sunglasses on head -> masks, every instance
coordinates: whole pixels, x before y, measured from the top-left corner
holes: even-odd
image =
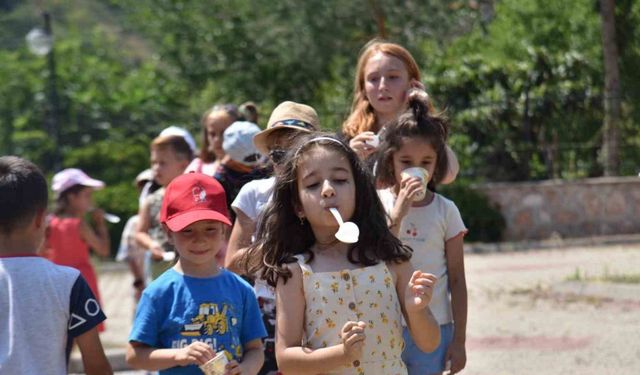
[[[309,123],[306,122],[301,120],[295,119],[284,119],[286,120],[282,120],[278,121],[271,125],[271,127],[282,126],[292,126],[301,128],[309,130],[315,130],[315,127]]]
[[[271,161],[275,164],[279,164],[283,161],[286,154],[286,150],[276,149],[269,151],[268,155]]]

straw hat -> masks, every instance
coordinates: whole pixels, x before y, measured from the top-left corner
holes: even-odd
[[[275,131],[281,129],[291,129],[306,132],[318,131],[319,127],[319,119],[315,109],[307,105],[302,104],[290,101],[286,101],[279,104],[273,111],[268,122],[267,128],[254,136],[253,141],[256,147],[262,154],[267,155],[269,151],[268,146],[268,136]]]

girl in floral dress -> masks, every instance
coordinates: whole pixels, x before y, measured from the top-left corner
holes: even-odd
[[[412,332],[422,332],[413,338],[422,351],[431,351],[438,346],[440,339],[438,326],[428,306],[436,279],[433,275],[413,270],[410,261],[411,249],[403,245],[389,232],[381,204],[377,197],[372,178],[353,150],[337,139],[316,133],[298,137],[287,157],[284,171],[277,176],[272,199],[258,227],[257,241],[249,248],[244,259],[249,271],[261,273],[267,281],[276,287],[277,311],[276,338],[276,353],[279,370],[286,374],[362,374],[391,375],[408,373],[400,355],[404,346],[402,336],[402,318]],[[337,209],[345,221],[354,221],[361,229],[359,241],[353,244],[342,243],[334,238],[339,224],[330,212],[331,207]]]

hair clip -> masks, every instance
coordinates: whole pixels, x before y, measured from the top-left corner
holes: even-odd
[[[348,151],[349,150],[347,146],[345,144],[338,140],[334,138],[326,136],[318,136],[306,141],[301,145],[299,146],[294,154],[294,159],[298,157],[299,152],[306,146],[309,144],[322,141],[327,141],[339,144],[341,146],[346,150]]]

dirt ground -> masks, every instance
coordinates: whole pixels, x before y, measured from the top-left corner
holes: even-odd
[[[466,255],[466,270],[469,295],[469,316],[467,336],[468,365],[462,373],[472,375],[499,374],[618,374],[640,374],[640,368],[640,269],[640,244],[502,253]],[[603,280],[625,279],[631,283],[607,282]]]

